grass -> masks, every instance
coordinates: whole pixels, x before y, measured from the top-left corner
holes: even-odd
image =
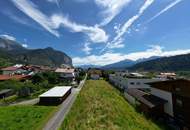
[[[145,118],[143,114],[137,113],[133,107],[121,96],[119,91],[114,88],[109,84],[106,82],[102,80],[96,81],[88,80],[77,98],[74,104],[63,123],[60,129],[61,130],[164,130],[164,128],[156,124],[150,120]]]
[[[9,106],[7,107],[0,107],[0,130],[41,130],[43,126],[50,117],[54,112],[56,107],[37,106]]]

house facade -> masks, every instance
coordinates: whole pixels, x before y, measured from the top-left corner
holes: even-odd
[[[189,129],[190,127],[190,81],[188,80],[182,79],[179,79],[175,80],[164,81],[160,82],[150,83],[148,84],[151,85],[151,94],[155,95],[159,97],[168,101],[168,103],[164,105],[164,110],[167,115],[169,115],[169,117],[173,119],[177,122],[181,129]]]
[[[109,80],[114,86],[118,87],[118,88],[123,90],[132,88],[143,89],[150,89],[150,85],[146,84],[149,83],[157,81],[161,81],[164,79],[151,78],[153,79],[149,78],[129,78],[120,74],[121,75],[114,74],[110,74],[109,76]]]

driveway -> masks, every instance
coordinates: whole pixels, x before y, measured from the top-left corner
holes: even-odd
[[[64,119],[71,108],[76,98],[83,86],[86,80],[87,75],[83,81],[81,81],[81,82],[78,87],[79,88],[73,88],[71,93],[67,99],[60,105],[59,111],[55,113],[55,114],[47,123],[43,129],[44,130],[55,130],[59,129],[61,125],[64,120]]]

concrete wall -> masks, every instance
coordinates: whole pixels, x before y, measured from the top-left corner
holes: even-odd
[[[130,104],[135,105],[136,105],[136,101],[134,97],[130,95],[126,92],[124,92],[124,95],[126,99],[127,99]]]
[[[173,107],[172,94],[168,92],[161,90],[160,90],[156,88],[151,88],[151,94],[161,98],[168,101],[169,102],[165,104],[164,107],[164,112],[168,114],[173,117],[174,115],[173,111]]]

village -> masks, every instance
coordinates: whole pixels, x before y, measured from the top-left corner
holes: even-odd
[[[145,72],[129,72],[125,70],[121,71],[117,70],[117,71],[112,70],[112,71],[90,68],[88,69],[76,68],[65,65],[55,68],[41,66],[16,64],[16,65],[7,67],[5,68],[1,68],[0,83],[0,105],[3,106],[29,105],[52,106],[56,106],[62,104],[60,110],[54,115],[59,116],[60,121],[63,120],[64,115],[60,115],[61,110],[65,114],[69,111],[77,97],[77,96],[85,83],[86,79],[95,81],[104,80],[108,81],[112,85],[116,88],[122,93],[124,98],[140,112],[142,112],[153,119],[159,120],[162,122],[166,122],[172,128],[177,130],[179,128],[183,130],[187,130],[190,126],[189,111],[190,103],[189,105],[190,82],[189,80],[179,77],[174,73],[166,73],[162,72],[155,75],[151,75]],[[52,124],[58,119],[53,119],[49,121],[45,127],[45,129],[50,129]],[[63,107],[70,107],[66,108]]]
[[[81,69],[74,69],[74,68],[67,65],[63,65],[59,68],[53,68],[41,66],[31,65],[27,65],[15,64],[17,65],[7,67],[1,69],[0,82],[1,86],[0,87],[1,88],[0,95],[1,100],[0,104],[1,106],[5,106],[22,102],[29,99],[29,100],[40,97],[39,104],[45,104],[49,102],[48,104],[55,103],[61,103],[68,95],[72,88],[73,87],[78,87],[78,86],[80,82],[84,78],[85,74]],[[39,102],[34,102],[33,105],[38,103]],[[43,94],[44,92],[48,93],[50,94]],[[56,92],[60,93],[56,96]],[[44,99],[44,97],[48,98],[48,100]],[[51,99],[49,98],[52,97]]]

